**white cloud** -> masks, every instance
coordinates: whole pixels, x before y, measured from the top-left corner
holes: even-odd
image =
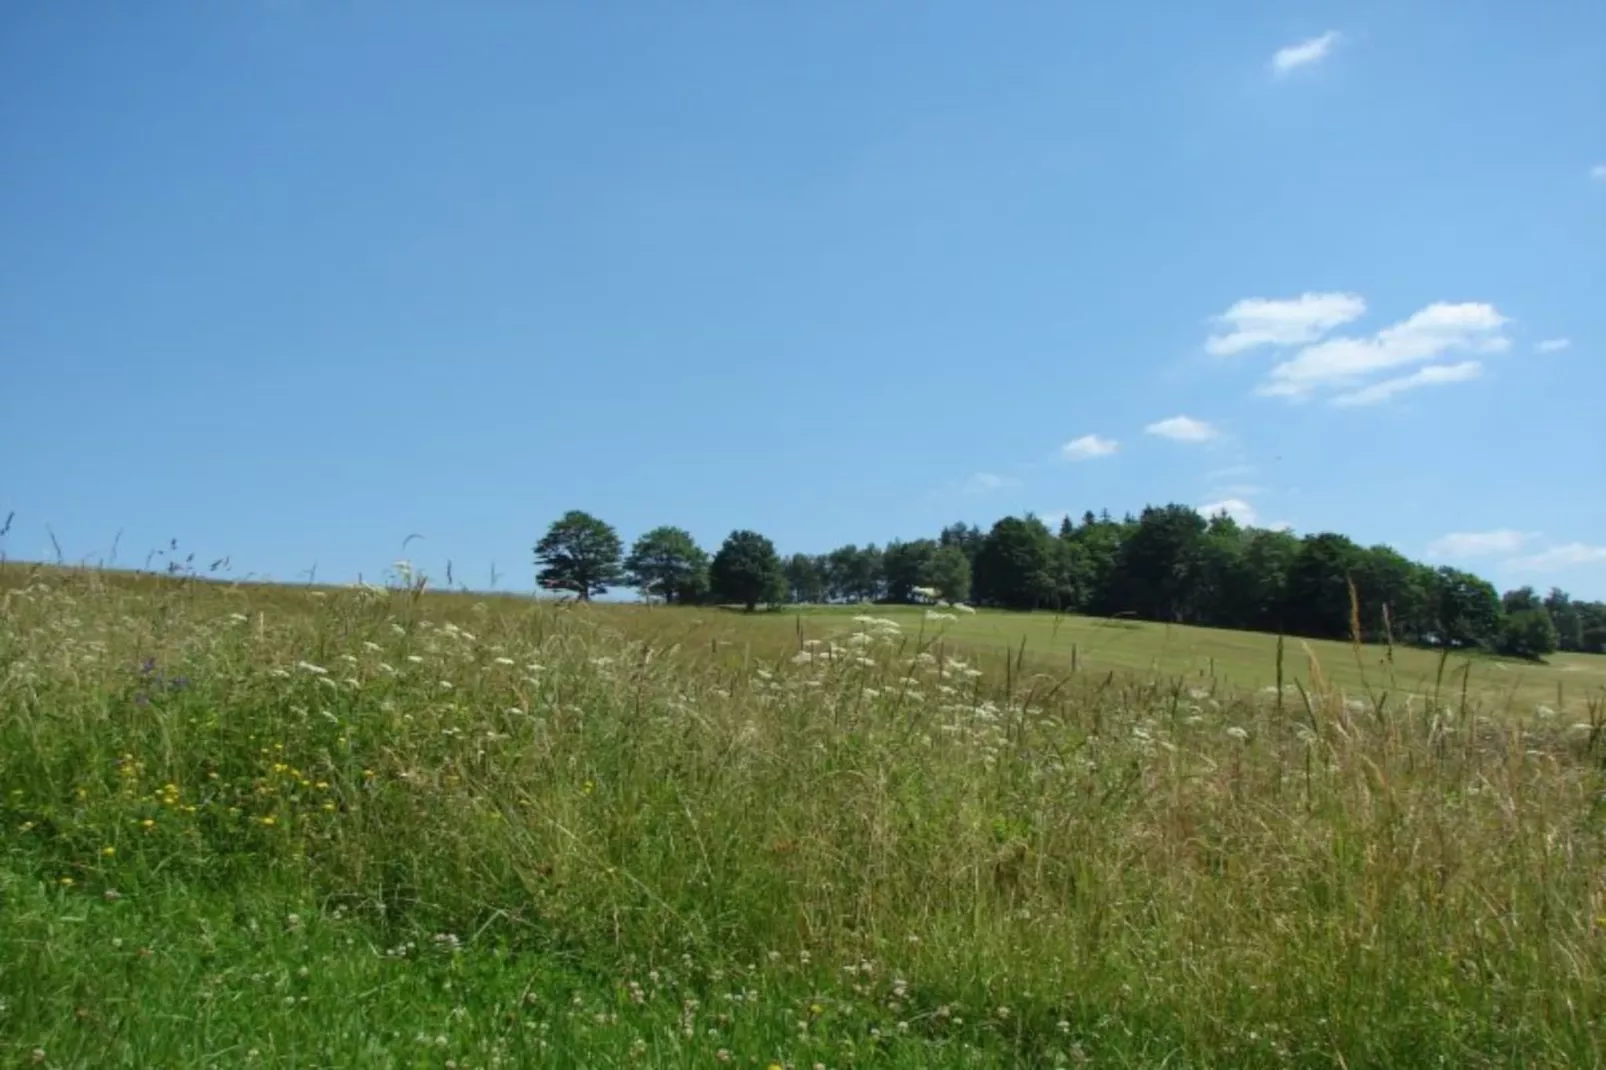
[[[1258,514],[1249,503],[1239,498],[1228,498],[1222,500],[1205,504],[1197,507],[1199,513],[1208,518],[1220,513],[1225,513],[1241,525],[1252,525],[1256,522]]]
[[[1540,353],[1554,353],[1568,349],[1571,345],[1571,339],[1564,337],[1541,340],[1535,345],[1535,350]]]
[[[1292,524],[1285,520],[1280,520],[1266,525],[1266,529],[1271,531],[1284,532],[1292,530]]]
[[[1271,62],[1272,69],[1280,74],[1319,62],[1326,57],[1341,37],[1338,31],[1330,30],[1315,37],[1281,48],[1274,53]]]
[[[1064,458],[1075,461],[1086,460],[1109,456],[1117,452],[1119,445],[1117,441],[1104,438],[1096,434],[1087,434],[1065,443],[1060,450]]]
[[[1207,422],[1199,420],[1183,415],[1179,415],[1151,423],[1144,428],[1147,433],[1177,441],[1195,443],[1207,441],[1219,435],[1217,429]]]
[[[1606,547],[1575,542],[1550,547],[1530,555],[1510,559],[1503,563],[1506,568],[1518,571],[1550,572],[1588,565],[1606,564]]]
[[[1476,360],[1450,365],[1431,365],[1408,375],[1383,380],[1360,389],[1333,397],[1332,404],[1339,406],[1361,406],[1381,403],[1399,393],[1428,386],[1467,381],[1482,375],[1482,364]]]
[[[1227,327],[1227,332],[1210,336],[1205,345],[1208,354],[1226,356],[1264,345],[1290,346],[1312,343],[1335,328],[1359,318],[1366,312],[1366,303],[1359,295],[1335,292],[1320,293],[1307,292],[1290,299],[1247,298],[1239,301],[1215,318],[1216,322]]]
[[[1509,320],[1490,304],[1473,302],[1455,303],[1437,302],[1417,311],[1408,319],[1385,328],[1368,337],[1334,337],[1306,347],[1291,358],[1275,365],[1256,393],[1300,399],[1319,389],[1356,388],[1367,376],[1405,365],[1426,362],[1452,350],[1494,354],[1510,348],[1509,339],[1499,332]],[[1455,374],[1464,378],[1473,374],[1463,365]]]
[[[1515,552],[1537,537],[1537,533],[1504,529],[1482,532],[1460,532],[1447,534],[1429,544],[1427,548],[1428,556],[1436,558],[1465,558]]]
[[[972,475],[965,481],[964,488],[965,492],[976,494],[987,493],[1018,484],[1018,480],[1008,477],[988,472],[979,472]]]
[[[1593,165],[1589,172],[1591,179],[1602,181],[1606,181],[1606,163]]]

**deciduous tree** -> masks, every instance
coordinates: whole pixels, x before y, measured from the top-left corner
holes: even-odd
[[[709,572],[712,597],[719,602],[739,604],[751,612],[761,603],[778,604],[785,599],[785,581],[781,563],[771,540],[754,531],[738,530],[728,536],[712,561]]]
[[[629,583],[645,593],[663,598],[667,603],[686,604],[698,602],[707,592],[708,555],[698,546],[690,533],[678,527],[662,526],[650,531],[638,538],[624,564]]]
[[[610,525],[583,511],[572,510],[553,523],[534,549],[535,561],[542,566],[537,575],[537,581],[543,588],[571,592],[581,600],[588,600],[594,595],[606,593],[609,586],[619,584],[623,578],[620,564],[621,544],[618,535]]]

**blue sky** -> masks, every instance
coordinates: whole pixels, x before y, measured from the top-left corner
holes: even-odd
[[[402,549],[435,575],[530,588],[530,546],[564,509],[593,510],[630,538],[660,522],[685,526],[710,547],[737,526],[765,531],[785,552],[932,534],[945,522],[1178,501],[1355,537],[1494,578],[1606,597],[1606,240],[1606,7],[1597,3],[915,4],[262,3],[11,4],[0,19],[0,511],[17,515],[1,546],[10,557],[68,556],[136,563],[173,537],[203,560],[229,555],[235,575],[374,579]]]

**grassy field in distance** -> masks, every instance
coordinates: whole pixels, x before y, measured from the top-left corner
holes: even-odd
[[[54,1066],[1072,1067],[1589,1066],[1606,1061],[1606,698],[1590,658],[1532,667],[1450,657],[1439,704],[1403,697],[1438,670],[1435,654],[1395,650],[1398,699],[1369,706],[1347,644],[1315,644],[1317,677],[1290,639],[1284,669],[1310,689],[1273,697],[1276,637],[992,612],[933,621],[920,609],[856,607],[746,615],[721,609],[537,604],[526,598],[368,588],[236,586],[11,565],[0,576],[0,1064]]]
[[[1232,689],[1259,688],[1276,682],[1277,636],[1263,633],[1043,613],[1025,614],[982,611],[953,620],[927,623],[955,643],[979,650],[1025,650],[1027,663],[1048,672],[1069,668],[1074,647],[1078,666],[1093,670],[1116,670],[1215,682]],[[1468,692],[1480,694],[1485,702],[1526,716],[1542,705],[1556,711],[1582,708],[1606,686],[1606,657],[1557,653],[1542,664],[1478,654],[1451,653],[1440,674],[1440,652],[1405,646],[1362,645],[1359,650],[1347,642],[1286,637],[1284,656],[1285,680],[1314,685],[1310,665],[1314,656],[1322,678],[1360,697],[1390,693],[1396,703],[1408,695],[1458,694],[1466,673]],[[875,607],[865,611],[899,620],[907,630],[919,629],[925,611],[903,607]]]
[[[798,606],[750,615],[727,609],[600,603],[584,609],[629,631],[675,636],[691,644],[711,639],[752,649],[759,657],[773,657],[795,648],[798,636],[829,637],[856,629],[855,617],[867,615],[897,621],[907,636],[942,642],[998,666],[1019,656],[1026,670],[1059,678],[1073,669],[1088,673],[1120,673],[1242,692],[1276,685],[1278,637],[1270,634],[1038,612],[1030,614],[983,610],[970,614],[942,611],[955,619],[928,620],[928,609],[906,606]],[[1606,691],[1606,656],[1558,653],[1539,663],[1476,653],[1449,653],[1400,645],[1394,646],[1284,637],[1283,682],[1311,687],[1333,686],[1358,700],[1393,707],[1412,697],[1418,704],[1437,693],[1442,701],[1460,703],[1462,687],[1486,709],[1526,718],[1548,709],[1555,715],[1581,714]]]

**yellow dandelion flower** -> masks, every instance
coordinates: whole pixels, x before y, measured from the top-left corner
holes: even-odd
[[[314,786],[319,790],[328,790],[330,786],[327,781],[318,781]]]
[[[64,887],[69,887],[73,886],[75,882],[73,877],[68,876],[64,876],[59,879],[59,884]]]
[[[334,812],[336,809],[336,805],[332,802],[326,802],[322,804],[322,809],[326,812]]]
[[[152,818],[145,818],[140,821],[141,827],[147,830],[150,830],[154,828],[156,823]]]
[[[115,847],[110,845],[102,847],[101,854],[104,857],[113,857],[116,853]]]
[[[261,824],[267,827],[274,827],[277,823],[276,817],[269,815],[259,819]]]

